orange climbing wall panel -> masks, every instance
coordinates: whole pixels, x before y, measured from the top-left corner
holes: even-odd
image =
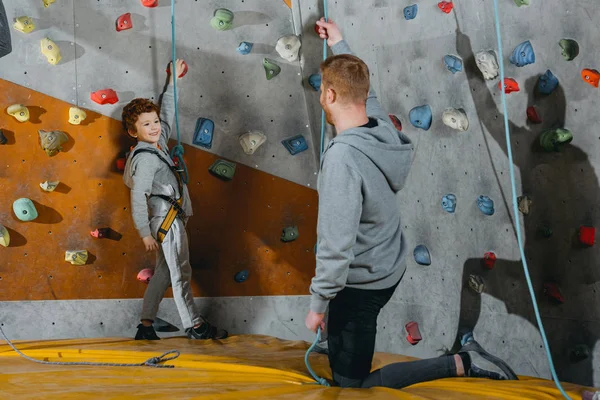
[[[86,110],[88,117],[80,127],[67,123],[70,104],[0,79],[0,126],[8,140],[7,145],[0,145],[0,223],[8,228],[12,240],[8,248],[0,247],[0,301],[21,300],[141,298],[146,285],[136,280],[137,271],[154,266],[154,254],[145,252],[142,242],[133,226],[129,205],[129,193],[116,166],[116,159],[133,144],[122,132],[121,122]],[[187,145],[185,155],[190,174],[189,187],[195,213],[188,225],[195,296],[307,295],[315,263],[313,250],[316,240],[317,196],[316,191],[239,164],[233,181],[224,182],[208,174],[208,167],[219,157]],[[71,139],[62,152],[49,158],[38,144],[38,129],[65,131]],[[12,210],[12,201],[25,196],[34,201],[39,213],[38,219],[31,222],[19,222]],[[65,250],[86,249],[91,253],[87,266],[74,266],[64,260]],[[30,108],[30,122],[20,123],[6,113],[6,107],[20,102]],[[93,238],[88,232],[101,227],[109,227],[123,236],[119,241]],[[300,238],[290,243],[280,242],[281,229],[291,225],[298,225]],[[45,192],[38,185],[45,180],[62,182],[54,193]],[[245,269],[250,271],[249,279],[241,284],[234,281],[234,273]]]

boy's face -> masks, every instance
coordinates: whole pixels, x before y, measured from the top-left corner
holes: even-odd
[[[139,141],[143,141],[154,145],[159,142],[161,131],[160,120],[156,112],[152,111],[154,112],[140,114],[135,124],[137,132],[133,133],[130,132],[130,135],[134,137]]]

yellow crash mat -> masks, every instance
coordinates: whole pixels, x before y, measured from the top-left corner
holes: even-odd
[[[13,344],[29,357],[47,361],[80,362],[139,363],[170,350],[178,350],[182,354],[176,359],[165,363],[175,368],[81,366],[43,365],[23,358],[11,349],[5,341],[0,342],[0,399],[88,399],[92,398],[113,399],[145,398],[164,399],[345,399],[559,399],[560,394],[551,381],[521,376],[519,381],[497,381],[469,378],[452,378],[417,384],[400,390],[383,388],[363,389],[328,388],[314,384],[304,365],[304,354],[310,344],[302,341],[287,341],[261,335],[241,335],[218,341],[196,341],[185,338],[173,338],[156,341],[136,341],[126,338],[77,339],[53,341],[18,341]],[[326,355],[312,353],[311,364],[318,375],[331,379]],[[373,370],[394,362],[415,360],[409,357],[380,353],[375,354]],[[565,387],[572,399],[581,399],[585,387],[564,383]]]

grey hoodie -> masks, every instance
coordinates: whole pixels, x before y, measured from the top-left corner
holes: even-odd
[[[403,186],[412,163],[413,155],[413,145],[408,137],[397,131],[378,101],[372,87],[366,103],[366,114],[377,121],[378,126],[373,128],[357,127],[340,132],[328,145],[323,154],[318,182],[319,205],[317,231],[318,241],[316,260],[316,273],[310,288],[312,294],[310,308],[313,312],[324,313],[330,300],[345,287],[373,290],[389,288],[398,282],[406,270],[405,259],[407,249],[396,199],[396,194]],[[331,47],[334,54],[352,54],[348,45],[344,40]]]

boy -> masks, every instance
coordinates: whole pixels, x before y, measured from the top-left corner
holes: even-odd
[[[227,337],[227,332],[213,326],[196,311],[191,288],[192,269],[189,260],[189,250],[185,226],[192,213],[192,209],[188,191],[170,157],[167,145],[175,110],[173,83],[173,76],[179,77],[185,68],[182,60],[177,60],[174,75],[171,62],[169,67],[170,79],[162,100],[161,108],[146,99],[136,98],[124,107],[122,114],[123,125],[129,136],[137,140],[137,145],[132,148],[127,160],[124,173],[124,182],[131,190],[131,207],[134,224],[140,235],[147,251],[158,251],[155,270],[144,296],[141,318],[135,340],[160,340],[152,325],[157,313],[159,305],[168,287],[172,286],[174,299],[184,327],[188,337],[192,339],[222,339]]]

